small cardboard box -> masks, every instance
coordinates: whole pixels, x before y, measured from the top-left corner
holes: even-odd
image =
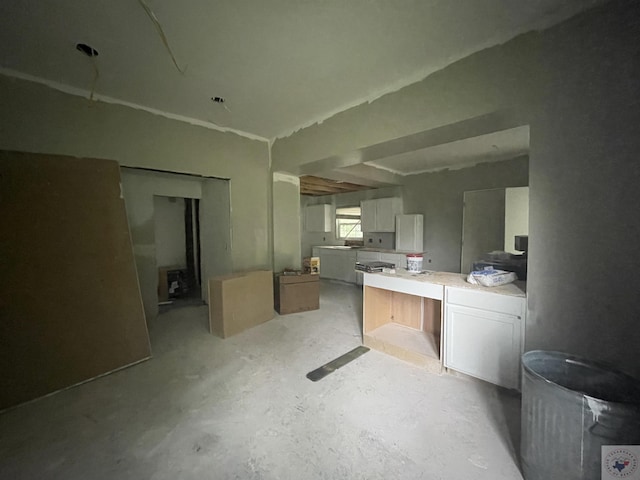
[[[186,268],[178,266],[166,266],[158,268],[158,301],[163,302],[182,296],[187,292],[186,273]]]
[[[274,288],[275,296],[274,301],[276,310],[281,315],[319,309],[319,286],[318,275],[314,274],[286,275],[278,274],[275,277]]]
[[[320,257],[305,257],[303,260],[303,264],[304,272],[310,274],[318,275],[320,272]]]
[[[209,279],[209,308],[210,332],[223,338],[231,336],[272,319],[275,315],[273,306],[273,273],[270,269],[215,277]]]

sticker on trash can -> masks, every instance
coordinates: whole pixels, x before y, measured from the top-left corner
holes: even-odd
[[[640,470],[639,466],[640,458],[640,445],[620,445],[606,446],[601,447],[602,462],[601,475],[601,480],[610,480],[622,478],[628,480],[640,480]]]

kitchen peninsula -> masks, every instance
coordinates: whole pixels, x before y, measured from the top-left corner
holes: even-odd
[[[395,273],[363,273],[363,343],[371,348],[384,352],[415,364],[435,373],[440,373],[445,369],[455,370],[511,389],[519,389],[520,359],[524,343],[523,338],[526,309],[526,296],[523,282],[496,287],[483,287],[467,283],[464,275],[445,272],[432,272],[416,273],[397,268]]]

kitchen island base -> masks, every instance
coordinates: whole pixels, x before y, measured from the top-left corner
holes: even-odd
[[[363,344],[371,348],[383,352],[423,368],[430,372],[440,374],[442,370],[442,361],[440,336],[442,316],[442,304],[440,300],[369,286],[364,286],[364,301]]]

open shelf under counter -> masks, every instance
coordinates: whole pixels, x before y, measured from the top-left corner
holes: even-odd
[[[396,357],[416,365],[434,373],[441,373],[442,369],[439,351],[439,339],[433,334],[395,323],[387,323],[363,335],[363,343],[369,347]]]
[[[390,285],[373,286],[368,282],[364,285],[363,304],[363,343],[371,348],[378,350],[419,366],[433,373],[442,373],[443,356],[441,350],[442,314],[442,291],[429,292],[436,298],[430,298],[422,288],[419,296],[408,292],[402,281],[398,291],[389,289]],[[367,275],[367,279],[377,279],[379,276]]]

